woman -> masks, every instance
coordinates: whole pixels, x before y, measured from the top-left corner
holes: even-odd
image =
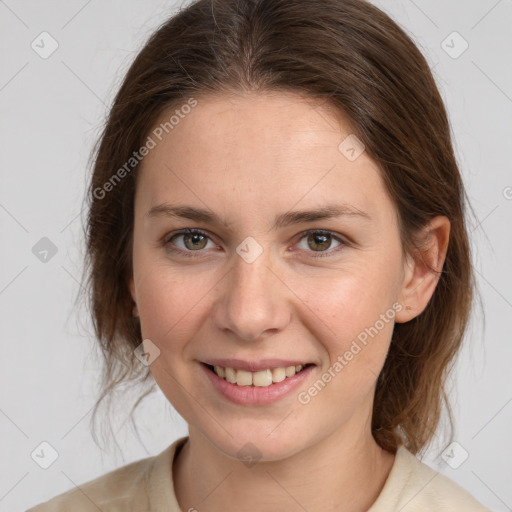
[[[362,0],[198,0],[159,27],[136,58],[117,95],[98,146],[89,194],[87,271],[93,318],[106,361],[104,397],[122,381],[152,378],[189,426],[189,435],[174,442],[159,455],[127,465],[30,510],[37,512],[64,510],[205,511],[257,510],[358,511],[488,510],[455,483],[426,466],[414,456],[433,439],[442,410],[447,372],[461,345],[471,307],[473,279],[465,220],[466,196],[453,151],[445,108],[425,59],[408,36],[383,12]]]

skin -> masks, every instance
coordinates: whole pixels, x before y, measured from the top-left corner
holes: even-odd
[[[144,159],[136,191],[132,279],[130,287],[144,340],[149,338],[161,351],[149,368],[161,390],[189,425],[189,439],[173,463],[175,492],[182,510],[236,511],[249,510],[366,511],[378,497],[393,465],[394,455],[379,448],[371,433],[371,417],[376,381],[388,351],[394,324],[392,319],[306,406],[298,402],[297,394],[312,385],[350,346],[352,341],[397,302],[403,306],[393,321],[406,323],[425,309],[439,278],[426,267],[443,268],[451,225],[446,217],[435,217],[423,231],[429,243],[422,256],[402,254],[396,211],[384,187],[378,166],[365,152],[351,162],[337,147],[353,131],[347,121],[318,101],[291,93],[264,93],[260,92],[198,97],[198,104]],[[217,357],[248,359],[271,358],[300,359],[317,364],[301,389],[270,405],[250,407],[229,402],[214,391],[198,362]],[[328,203],[348,204],[372,217],[347,216],[271,229],[276,214],[320,207]],[[184,219],[144,216],[153,205],[165,203],[206,208],[224,220],[218,225]],[[264,250],[254,262],[248,263],[235,252],[238,245],[250,235]],[[161,240],[186,227],[206,231],[206,241],[179,236],[165,246]],[[261,460],[247,468],[236,453],[249,442],[257,448]],[[323,247],[302,232],[320,229],[333,232]],[[191,259],[169,251],[169,246],[194,254]]]

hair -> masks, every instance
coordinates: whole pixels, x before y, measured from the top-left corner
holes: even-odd
[[[453,419],[445,387],[468,324],[475,286],[465,216],[468,201],[454,153],[446,110],[427,61],[411,39],[386,13],[364,0],[197,0],[175,13],[152,34],[127,71],[91,156],[94,168],[87,192],[88,216],[85,228],[86,244],[84,289],[104,364],[100,396],[95,405],[93,419],[101,402],[122,384],[149,383],[152,387],[137,399],[131,413],[155,385],[148,368],[134,358],[134,350],[142,341],[140,321],[131,314],[134,305],[129,288],[132,266],[134,199],[140,162],[131,160],[163,113],[207,94],[293,92],[323,101],[351,122],[353,133],[364,143],[367,154],[379,164],[387,192],[396,208],[403,253],[416,254],[420,245],[415,235],[435,216],[446,215],[451,223],[449,246],[437,286],[424,312],[406,323],[395,324],[387,357],[376,384],[371,432],[380,447],[394,453],[401,443],[415,454],[433,439],[445,405],[453,435]],[[129,161],[132,169],[120,173]]]

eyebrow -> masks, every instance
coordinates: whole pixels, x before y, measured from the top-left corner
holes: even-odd
[[[271,229],[276,229],[286,227],[291,225],[346,216],[352,216],[361,218],[367,220],[371,220],[369,214],[353,206],[345,204],[330,204],[317,209],[296,211],[290,211],[276,216],[274,223]],[[145,215],[146,218],[165,217],[180,218],[218,225],[226,225],[226,223],[216,214],[206,209],[184,205],[171,205],[167,203],[163,203],[152,207]]]

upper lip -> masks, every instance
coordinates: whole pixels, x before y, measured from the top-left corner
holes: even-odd
[[[239,369],[254,372],[267,369],[271,369],[281,367],[285,367],[301,365],[312,364],[312,363],[302,360],[269,359],[253,361],[249,361],[238,359],[211,359],[209,360],[201,361],[207,365],[218,366],[225,368]]]

